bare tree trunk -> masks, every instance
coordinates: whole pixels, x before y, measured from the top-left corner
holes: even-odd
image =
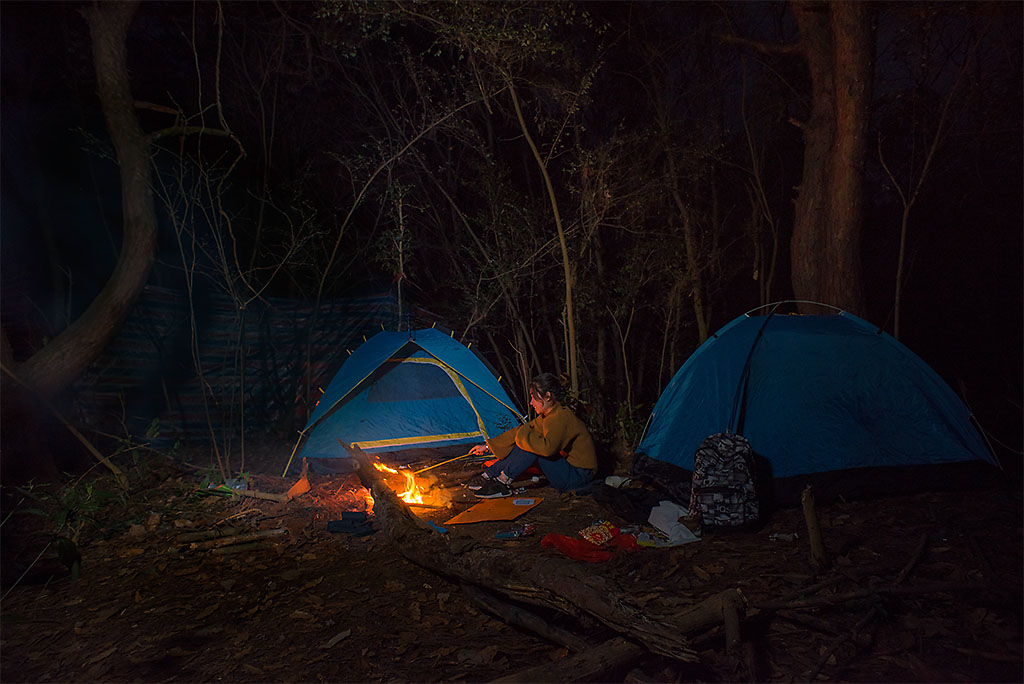
[[[121,170],[121,206],[124,217],[124,233],[120,256],[111,278],[82,315],[70,326],[16,369],[17,376],[41,395],[50,398],[73,382],[110,341],[127,314],[150,274],[157,243],[157,220],[150,181],[150,148],[135,116],[125,53],[125,39],[137,6],[137,2],[98,2],[84,10],[91,35],[99,98]]]
[[[795,0],[792,7],[800,33],[800,43],[810,74],[812,92],[810,117],[803,125],[805,146],[802,182],[796,204],[791,250],[793,291],[797,299],[819,301],[857,313],[863,310],[863,288],[860,256],[863,207],[863,171],[871,89],[873,42],[868,3],[829,3]]]
[[[530,134],[521,110],[518,97],[510,78],[505,80],[510,92],[520,127],[536,161],[545,183],[551,205],[562,257],[565,286],[565,294],[568,370],[571,390],[575,393],[579,390],[578,371],[578,355],[576,337],[573,291],[574,272],[570,260],[564,231],[557,201],[551,179],[546,166]]]
[[[127,315],[146,282],[154,259],[157,231],[150,178],[150,162],[149,145],[135,114],[126,61],[126,36],[139,2],[97,2],[83,10],[89,24],[98,85],[98,93],[120,169],[122,196],[123,236],[120,254],[115,270],[100,293],[83,314],[52,341],[19,366],[15,371],[20,379],[44,397],[53,397],[74,381],[103,350]]]

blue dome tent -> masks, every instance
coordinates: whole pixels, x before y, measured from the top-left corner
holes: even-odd
[[[728,323],[698,348],[680,368],[658,400],[637,453],[692,471],[694,454],[703,439],[716,432],[734,432],[747,436],[762,468],[770,469],[775,499],[790,502],[805,483],[813,482],[827,495],[891,494],[899,491],[894,478],[897,472],[919,476],[923,467],[995,461],[965,405],[931,367],[894,338],[848,312],[825,315],[743,315]],[[858,485],[856,475],[866,475]]]
[[[302,433],[307,438],[299,457],[317,459],[349,458],[338,440],[358,446],[367,453],[383,453],[474,444],[520,423],[520,413],[486,363],[471,350],[443,332],[430,328],[403,332],[381,332],[372,337],[351,354],[330,382]]]

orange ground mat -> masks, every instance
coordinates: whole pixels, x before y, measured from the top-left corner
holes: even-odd
[[[504,498],[484,500],[450,519],[443,524],[462,524],[489,521],[502,521],[513,520],[536,506],[543,501],[543,498],[535,497],[508,497]]]

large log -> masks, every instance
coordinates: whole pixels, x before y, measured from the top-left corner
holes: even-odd
[[[568,631],[551,624],[540,616],[536,614],[495,598],[490,594],[470,585],[463,585],[463,590],[472,602],[478,607],[499,617],[506,622],[523,628],[566,648],[577,653],[581,653],[591,649],[592,645],[582,638]]]
[[[626,667],[646,654],[648,650],[621,637],[615,637],[606,642],[553,663],[547,663],[491,681],[495,683],[510,684],[548,682],[580,682],[607,681],[606,674],[613,670]]]
[[[724,623],[726,611],[746,604],[738,588],[714,595],[683,612],[659,614],[636,603],[629,594],[613,580],[596,574],[580,564],[560,556],[534,556],[481,546],[455,536],[424,532],[429,526],[410,512],[409,508],[379,479],[362,449],[342,443],[359,465],[358,475],[374,496],[374,512],[381,530],[402,555],[415,564],[459,581],[480,586],[524,603],[548,607],[573,616],[589,615],[613,630],[641,644],[654,653],[689,662],[698,660],[687,637]]]

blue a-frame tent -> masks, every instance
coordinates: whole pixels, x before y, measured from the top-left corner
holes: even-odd
[[[429,328],[403,332],[380,332],[361,345],[350,355],[329,384],[302,433],[307,438],[299,455],[305,458],[343,458],[349,456],[338,440],[358,446],[367,453],[381,453],[482,443],[483,439],[500,433],[520,423],[520,413],[489,367],[476,353],[440,330]]]
[[[922,466],[983,462],[996,463],[965,405],[931,367],[893,337],[852,314],[841,312],[827,315],[742,315],[723,327],[696,350],[674,376],[658,400],[637,453],[692,471],[694,455],[703,438],[718,432],[743,433],[776,484],[808,480],[812,476],[832,474],[830,489],[837,494],[852,486],[851,474],[869,473],[875,490],[892,492],[884,480],[897,469],[920,474]]]

